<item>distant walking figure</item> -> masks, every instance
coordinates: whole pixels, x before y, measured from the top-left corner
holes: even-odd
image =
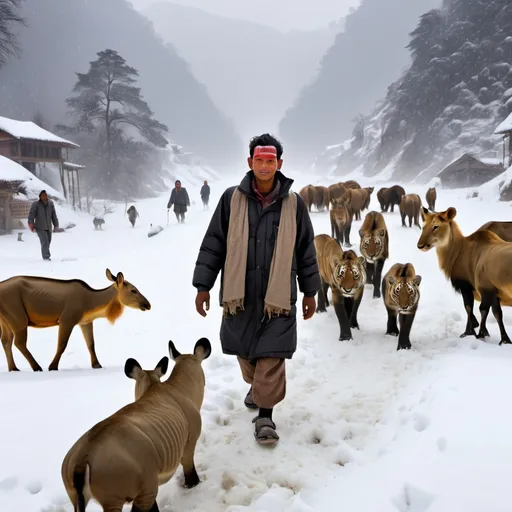
[[[135,207],[135,206],[132,205],[127,211],[129,220],[132,225],[132,227],[134,227],[137,217],[139,217],[139,214]]]
[[[201,189],[200,194],[203,204],[203,209],[208,209],[209,198],[210,194],[210,187],[207,180],[204,180],[204,184]]]
[[[59,223],[55,208],[53,201],[49,199],[46,190],[42,190],[39,195],[39,200],[34,201],[30,209],[28,217],[28,224],[31,232],[36,232],[39,238],[41,246],[41,251],[43,260],[50,261],[51,256],[50,251],[50,246],[52,238],[52,223],[55,229],[59,227]]]
[[[178,221],[183,223],[185,218],[185,214],[187,211],[187,206],[190,206],[190,202],[188,194],[186,189],[181,186],[181,182],[178,180],[175,181],[175,187],[172,191],[167,207],[168,211],[174,204],[174,212]]]

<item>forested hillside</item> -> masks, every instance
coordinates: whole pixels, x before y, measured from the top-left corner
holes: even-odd
[[[346,18],[344,31],[338,34],[334,43],[322,60],[318,77],[313,83],[304,88],[294,106],[290,108],[280,123],[279,132],[291,153],[295,156],[298,163],[309,164],[325,146],[336,143],[350,136],[356,118],[361,114],[370,114],[376,102],[387,88],[410,64],[410,58],[406,48],[409,33],[421,14],[431,8],[440,6],[441,0],[362,0],[361,6]]]
[[[366,175],[373,175],[385,169],[396,177],[410,180],[423,173],[419,179],[425,181],[437,174],[444,164],[467,151],[483,156],[496,156],[501,149],[501,138],[493,135],[494,129],[512,110],[512,3],[508,0],[447,0],[441,10],[432,10],[423,15],[411,35],[409,47],[414,62],[400,79],[390,86],[385,99],[370,116],[360,121],[353,134],[349,149],[340,156],[339,168],[343,173],[363,164]]]

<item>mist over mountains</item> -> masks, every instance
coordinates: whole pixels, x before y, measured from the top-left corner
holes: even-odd
[[[296,30],[285,33],[261,24],[220,16],[195,8],[164,1],[160,1],[141,11],[152,21],[158,33],[176,48],[178,53],[188,62],[195,77],[204,84],[216,105],[233,121],[244,140],[257,133],[267,131],[276,132],[279,121],[298,95],[301,88],[311,82],[316,76],[320,60],[334,41],[335,36],[343,27],[343,22],[334,22],[325,28],[309,31]]]

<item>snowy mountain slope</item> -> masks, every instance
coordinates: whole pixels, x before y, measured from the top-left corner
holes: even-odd
[[[346,17],[344,31],[338,34],[334,43],[322,59],[316,80],[304,87],[299,96],[280,122],[279,133],[287,147],[291,149],[290,155],[301,168],[309,165],[325,146],[338,143],[350,136],[354,121],[361,115],[368,115],[389,84],[399,76],[410,63],[410,57],[406,49],[408,35],[420,15],[427,10],[439,6],[442,0],[417,0],[405,2],[401,0],[363,0],[357,9]]]
[[[172,339],[181,351],[190,350],[199,337],[209,336],[214,352],[205,363],[206,393],[202,411],[203,429],[196,456],[201,485],[189,491],[180,487],[181,469],[173,480],[159,490],[161,512],[180,510],[203,512],[307,512],[349,510],[375,512],[417,511],[448,512],[455,510],[505,512],[511,501],[506,469],[512,454],[505,433],[510,420],[505,402],[507,390],[512,384],[510,347],[497,347],[498,327],[491,317],[488,324],[491,336],[487,341],[458,337],[464,326],[464,312],[461,299],[439,271],[435,253],[421,253],[416,247],[419,230],[401,228],[398,213],[385,215],[390,232],[390,258],[384,270],[397,261],[412,261],[423,279],[420,307],[411,335],[413,351],[396,353],[396,338],[384,336],[386,321],[384,305],[366,290],[360,310],[361,331],[355,331],[353,342],[339,343],[337,321],[333,309],[306,322],[298,318],[298,351],[287,367],[288,380],[287,397],[274,414],[282,439],[273,451],[254,445],[252,415],[242,404],[248,386],[242,381],[236,359],[221,354],[218,334],[221,311],[217,304],[218,283],[212,291],[212,306],[205,320],[196,314],[191,278],[199,245],[212,214],[192,205],[183,226],[173,222],[155,237],[147,238],[149,223],[165,225],[167,195],[135,204],[141,215],[133,230],[124,214],[124,204],[107,217],[103,232],[94,230],[90,216],[76,214],[76,229],[54,236],[52,263],[41,262],[35,234],[22,245],[12,236],[0,237],[0,280],[19,273],[83,279],[96,288],[106,286],[105,268],[123,272],[153,304],[150,312],[127,310],[114,327],[102,320],[95,322],[96,348],[104,370],[91,370],[81,331],[74,331],[58,373],[32,373],[17,350],[14,355],[22,371],[18,374],[6,373],[5,359],[0,359],[0,409],[9,411],[9,420],[0,424],[2,439],[9,439],[0,462],[0,501],[5,509],[32,512],[71,512],[60,478],[60,461],[73,442],[88,428],[133,399],[133,383],[123,375],[125,358],[134,357],[146,368],[153,367],[166,353],[168,339]],[[510,207],[493,199],[466,202],[465,191],[440,191],[439,208],[456,206],[462,231],[468,233],[489,219],[506,218]],[[30,330],[28,344],[36,359],[46,368],[56,348],[56,329]],[[316,233],[330,232],[328,213],[311,213]],[[239,176],[212,185],[212,209],[225,187],[239,182]],[[193,200],[199,200],[199,188],[182,179]],[[296,177],[295,190],[310,181],[310,175]],[[424,195],[425,187],[411,186],[409,191]],[[510,326],[512,314],[505,309],[505,323]],[[357,241],[358,220],[353,227],[353,242]],[[99,507],[91,502],[88,511],[99,512]],[[371,208],[378,207],[374,196]]]
[[[339,153],[338,169],[341,174],[363,164],[366,176],[372,176],[390,167],[394,179],[427,181],[434,176],[450,161],[468,152],[485,157],[495,157],[501,154],[501,137],[494,135],[495,129],[512,110],[512,4],[506,0],[479,0],[470,3],[454,0],[439,10],[430,11],[422,16],[418,25],[412,33],[409,48],[412,53],[413,63],[403,76],[389,87],[386,97],[376,108],[373,113],[359,122],[354,131],[350,149]]]

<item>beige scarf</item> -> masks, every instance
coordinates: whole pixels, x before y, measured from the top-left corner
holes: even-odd
[[[244,308],[246,271],[249,234],[248,197],[237,189],[233,193],[230,206],[229,226],[227,240],[227,252],[224,270],[223,283],[223,300],[224,314],[235,314]],[[280,223],[271,263],[269,280],[265,297],[264,313],[269,316],[288,315],[290,311],[290,279],[297,229],[296,222],[297,200],[295,193],[291,192],[283,200],[280,219]]]

